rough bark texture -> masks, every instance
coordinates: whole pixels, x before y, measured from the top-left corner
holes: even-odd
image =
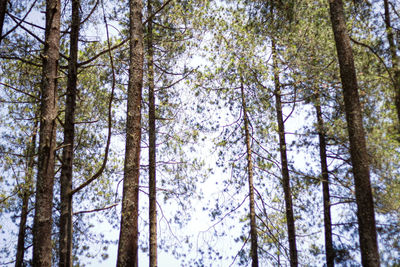
[[[156,182],[156,123],[155,104],[154,65],[153,60],[154,56],[153,43],[153,21],[151,17],[147,23],[147,61],[148,77],[149,99],[149,222],[149,241],[150,245],[149,262],[149,267],[157,267],[157,217]],[[152,1],[148,0],[147,7],[148,17],[152,16]]]
[[[7,4],[8,0],[0,0],[0,45],[1,43],[3,31],[3,27],[6,13],[7,8]]]
[[[324,222],[325,242],[325,246],[326,262],[328,267],[333,267],[334,263],[335,253],[333,248],[332,233],[332,227],[330,207],[329,177],[327,164],[326,143],[324,129],[324,124],[320,102],[319,94],[317,92],[315,106],[317,119],[319,142],[320,161],[322,178],[323,203],[324,211]]]
[[[275,92],[274,90],[275,97],[278,127],[279,143],[281,160],[282,178],[282,184],[284,192],[285,200],[285,204],[286,216],[288,232],[289,246],[290,258],[290,265],[293,267],[298,265],[298,260],[296,242],[296,238],[294,217],[291,191],[289,170],[288,165],[286,145],[285,136],[285,132],[282,109],[280,85],[278,69],[275,41],[272,41],[272,55],[274,71],[274,78]]]
[[[139,185],[140,153],[141,127],[141,99],[143,80],[143,44],[142,9],[142,0],[129,0],[130,12],[130,27],[129,32],[130,54],[127,111],[126,140],[126,145],[124,173],[122,209],[120,235],[119,241],[117,267],[134,266],[138,266],[138,225]]]
[[[245,133],[246,151],[247,163],[247,167],[249,186],[249,195],[250,217],[250,227],[251,245],[251,249],[252,267],[259,267],[258,260],[258,251],[257,230],[255,208],[254,192],[253,173],[252,153],[251,142],[251,137],[249,129],[249,123],[248,119],[246,103],[243,82],[241,85],[241,94],[243,114],[244,125]]]
[[[339,62],[341,79],[342,83],[348,132],[349,134],[351,161],[352,161],[355,186],[359,232],[362,264],[367,267],[380,265],[374,211],[373,199],[370,180],[369,167],[369,160],[366,145],[364,128],[362,122],[362,114],[357,85],[356,74],[350,40],[346,27],[343,5],[342,0],[329,0],[331,21],[334,34]]]
[[[33,170],[35,161],[34,161],[36,145],[37,127],[37,123],[35,123],[31,140],[27,150],[27,161],[28,159],[27,167],[25,175],[24,183],[22,191],[22,204],[20,220],[18,236],[17,250],[16,257],[15,267],[24,267],[25,242],[26,224],[29,212],[29,199],[32,193],[33,184]]]
[[[52,244],[51,240],[53,196],[54,174],[54,168],[56,141],[57,94],[57,82],[59,53],[60,33],[60,0],[46,0],[46,19],[45,42],[43,56],[43,74],[41,89],[41,106],[38,159],[38,171],[36,189],[36,196],[33,232],[33,266],[37,267],[42,266],[51,266],[52,262]]]
[[[71,190],[72,192],[73,162],[75,127],[74,121],[75,119],[76,95],[77,87],[78,41],[80,24],[79,4],[79,0],[73,0],[72,3],[71,27],[70,40],[70,52],[68,66],[67,92],[66,97],[65,119],[64,126],[64,136],[61,174],[60,181],[60,197],[61,201],[60,222],[59,256],[59,267],[72,267],[72,236],[73,232],[72,215],[73,211]]]
[[[400,134],[400,58],[397,54],[397,49],[394,40],[394,36],[393,29],[391,25],[389,2],[388,0],[384,0],[385,21],[387,38],[388,39],[390,54],[391,55],[392,67],[393,85],[395,93],[395,104],[397,113],[398,121],[398,131]]]

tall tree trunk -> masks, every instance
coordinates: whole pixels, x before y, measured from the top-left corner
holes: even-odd
[[[143,38],[142,15],[142,0],[129,0],[130,13],[129,16],[130,21],[129,34],[129,53],[130,57],[129,68],[128,96],[126,134],[126,145],[124,171],[123,193],[121,223],[117,264],[118,267],[133,266],[138,266],[138,217],[139,195],[140,155],[141,127],[141,105],[143,78]]]
[[[397,113],[398,121],[398,131],[400,134],[400,58],[397,54],[397,49],[394,40],[394,36],[393,29],[391,25],[389,2],[388,0],[384,0],[385,23],[386,27],[386,32],[388,41],[392,64],[393,81],[393,85],[395,92],[395,104]]]
[[[70,43],[70,52],[68,66],[68,73],[65,114],[64,131],[64,146],[63,150],[60,183],[60,197],[61,201],[60,222],[59,256],[59,267],[72,267],[72,238],[73,232],[72,215],[73,211],[72,200],[72,194],[73,162],[75,127],[74,121],[75,121],[76,94],[77,88],[77,74],[78,52],[78,41],[80,25],[80,16],[79,11],[80,5],[79,0],[73,0],[72,5]]]
[[[324,124],[321,107],[319,92],[316,92],[315,106],[317,118],[317,127],[319,139],[320,163],[321,167],[322,181],[323,201],[324,213],[324,222],[325,242],[325,246],[326,262],[328,267],[333,267],[335,255],[333,247],[332,234],[332,227],[330,207],[329,177],[327,163],[326,144],[324,128]]]
[[[298,259],[296,243],[295,223],[294,218],[290,180],[288,165],[286,145],[285,136],[285,132],[282,109],[281,96],[281,85],[279,79],[278,65],[276,51],[276,47],[275,42],[276,41],[272,40],[272,54],[274,78],[276,107],[278,127],[279,143],[281,160],[282,178],[282,183],[284,192],[285,200],[286,217],[287,223],[289,244],[290,258],[290,265],[293,267],[298,265]]]
[[[36,121],[34,126],[31,140],[27,150],[27,158],[28,162],[24,182],[22,196],[22,204],[20,220],[18,236],[16,259],[15,267],[24,267],[23,263],[25,250],[25,240],[26,226],[29,210],[29,199],[32,193],[33,184],[33,173],[36,144],[37,128],[38,124]]]
[[[370,180],[369,167],[369,161],[365,138],[365,134],[362,122],[362,112],[359,98],[355,67],[349,36],[347,32],[342,0],[329,0],[331,21],[334,34],[338,57],[345,105],[345,110],[350,143],[350,151],[355,184],[356,200],[358,208],[357,212],[362,264],[366,267],[380,265],[375,220],[373,199]]]
[[[35,211],[33,231],[33,266],[37,267],[42,266],[51,266],[52,262],[52,244],[51,240],[54,174],[56,139],[57,96],[57,83],[60,36],[60,11],[61,5],[60,0],[46,0],[46,16],[45,39],[43,58],[43,75],[41,89],[41,106],[38,159],[38,171],[36,189]]]
[[[1,43],[3,31],[3,27],[6,13],[7,9],[7,6],[8,0],[0,0],[0,45]]]
[[[254,191],[253,172],[252,154],[251,141],[251,137],[249,129],[249,122],[247,113],[247,109],[245,97],[244,90],[243,82],[241,82],[241,94],[243,114],[244,125],[245,133],[246,151],[247,157],[247,168],[249,187],[250,225],[251,249],[252,267],[259,267],[258,260],[258,251],[257,230],[255,209]]]
[[[153,60],[154,56],[153,43],[153,21],[151,17],[152,15],[152,0],[147,0],[147,11],[150,19],[147,23],[147,63],[149,95],[149,219],[150,223],[149,230],[149,241],[150,245],[149,264],[150,267],[157,267],[157,217],[156,182],[156,125],[155,104],[154,65]]]

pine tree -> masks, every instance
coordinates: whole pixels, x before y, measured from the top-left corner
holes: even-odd
[[[323,116],[321,105],[320,97],[318,88],[315,96],[315,106],[317,121],[317,125],[319,141],[319,149],[321,170],[323,198],[324,216],[324,222],[325,244],[326,263],[328,267],[333,267],[334,265],[335,252],[334,251],[332,237],[332,226],[330,204],[329,178],[328,163],[327,165],[326,141]]]
[[[146,54],[147,60],[147,71],[149,99],[149,165],[149,236],[150,251],[149,256],[149,267],[157,267],[157,207],[156,172],[156,116],[154,75],[154,60],[153,37],[153,21],[152,17],[153,9],[153,5],[152,0],[147,0],[147,10],[149,18],[147,25]]]
[[[298,261],[296,241],[296,233],[292,200],[292,195],[290,181],[290,177],[288,165],[287,152],[287,148],[285,137],[285,130],[282,110],[281,91],[281,84],[279,80],[279,74],[276,47],[275,42],[276,41],[272,40],[272,58],[273,62],[274,82],[275,90],[274,90],[277,121],[278,125],[279,145],[280,154],[281,160],[282,180],[282,184],[284,192],[286,216],[288,233],[289,244],[290,258],[290,265],[293,267],[298,265]]]
[[[258,234],[257,231],[256,214],[255,210],[254,189],[253,164],[251,143],[251,134],[249,128],[249,121],[247,111],[246,101],[245,96],[243,80],[241,80],[241,98],[243,114],[244,129],[245,133],[244,132],[246,147],[247,169],[248,180],[249,186],[249,198],[250,220],[250,225],[251,247],[251,251],[252,267],[259,267],[258,254],[258,245],[257,238]]]
[[[129,0],[129,73],[127,114],[126,129],[126,145],[124,170],[123,193],[121,216],[121,223],[117,264],[118,267],[132,266],[138,266],[138,219],[139,197],[139,181],[140,159],[141,121],[141,105],[143,77],[143,44],[142,9],[142,0]]]
[[[362,119],[363,117],[360,104],[356,74],[350,39],[346,27],[343,4],[342,0],[329,0],[331,19],[335,40],[340,69],[340,74],[342,83],[346,117],[350,143],[350,150],[355,186],[357,207],[358,207],[357,213],[359,228],[359,234],[362,259],[363,266],[379,266],[380,262],[377,239],[373,199],[370,179],[369,166],[369,162]]]
[[[71,190],[72,191],[73,166],[75,127],[75,115],[77,88],[77,76],[78,54],[78,43],[80,24],[80,0],[73,0],[72,5],[70,41],[70,50],[68,65],[68,71],[67,88],[65,113],[63,150],[60,183],[60,200],[61,204],[60,219],[59,258],[59,267],[68,267],[72,266],[72,241],[73,231],[72,216],[73,210]]]
[[[400,56],[398,56],[398,48],[396,48],[395,40],[394,35],[394,31],[392,25],[390,10],[389,4],[389,0],[384,0],[384,20],[386,28],[386,33],[389,45],[389,50],[391,58],[391,68],[392,76],[391,78],[395,95],[395,104],[397,113],[398,121],[398,129],[400,133]]]
[[[58,63],[59,55],[60,31],[60,22],[61,2],[58,0],[46,0],[46,21],[45,44],[43,55],[43,73],[41,89],[41,102],[38,161],[38,172],[36,186],[36,190],[35,213],[33,231],[33,266],[37,267],[42,266],[51,266],[52,256],[52,244],[51,240],[52,224],[53,193],[56,139],[57,96]]]

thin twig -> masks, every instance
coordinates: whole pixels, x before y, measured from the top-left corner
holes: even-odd
[[[242,246],[235,256],[232,262],[229,266],[233,266],[234,263],[236,259],[240,252],[240,250],[241,252],[249,239],[250,235],[250,233],[249,233]]]

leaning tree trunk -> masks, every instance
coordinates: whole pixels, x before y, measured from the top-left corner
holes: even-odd
[[[285,132],[282,109],[281,96],[281,85],[279,80],[279,76],[275,42],[276,41],[272,40],[272,54],[275,91],[274,90],[275,97],[278,127],[279,143],[281,160],[282,180],[282,184],[284,192],[286,216],[288,233],[289,244],[290,260],[291,267],[298,266],[298,259],[296,243],[295,223],[294,218],[292,199],[289,170],[288,165],[286,145],[285,136]]]
[[[252,267],[259,267],[258,260],[258,251],[257,230],[255,208],[254,192],[253,171],[252,153],[251,142],[251,137],[249,129],[249,122],[247,113],[247,109],[245,97],[244,90],[243,82],[241,82],[241,95],[243,115],[245,134],[246,149],[247,159],[247,169],[249,186],[249,190],[250,220],[250,227],[251,245],[251,249]]]
[[[353,170],[355,185],[356,201],[358,209],[357,213],[359,228],[359,234],[362,264],[367,267],[380,265],[375,221],[373,197],[370,180],[368,151],[366,145],[365,134],[362,122],[362,112],[359,98],[355,67],[350,40],[346,27],[343,4],[342,0],[329,0],[331,21],[338,55],[345,107],[346,117],[350,143],[350,152]]]
[[[317,118],[317,127],[319,139],[320,165],[321,165],[322,183],[323,202],[324,212],[324,220],[325,242],[325,250],[327,267],[333,267],[335,255],[333,247],[332,234],[332,227],[330,205],[329,179],[327,160],[326,145],[323,116],[322,112],[320,98],[319,93],[317,90],[315,102],[315,106]]]
[[[397,53],[397,49],[394,40],[394,36],[393,29],[391,25],[390,11],[389,6],[388,0],[384,0],[385,21],[387,38],[388,40],[392,64],[392,69],[391,67],[393,77],[392,81],[395,93],[395,104],[397,113],[398,121],[398,131],[400,134],[400,58]]]
[[[35,159],[34,161],[35,156],[37,131],[38,122],[35,122],[33,130],[32,137],[28,146],[26,155],[27,157],[27,165],[24,182],[22,196],[22,204],[20,220],[19,227],[17,249],[15,267],[23,267],[24,265],[25,244],[26,226],[28,216],[29,212],[29,199],[32,194],[33,182],[33,178]]]
[[[149,267],[157,267],[157,217],[156,182],[156,125],[155,102],[154,67],[153,32],[153,19],[151,18],[152,14],[152,1],[148,0],[147,5],[147,10],[149,18],[150,18],[147,23],[147,65],[148,77],[149,99],[149,225],[149,241],[150,245],[149,262]]]
[[[42,266],[51,266],[52,262],[52,244],[51,240],[53,196],[56,138],[57,97],[57,82],[59,53],[60,33],[60,11],[61,5],[60,0],[46,0],[46,15],[45,42],[43,56],[43,73],[41,89],[41,105],[38,158],[38,169],[36,191],[35,212],[33,230],[33,266],[37,267]]]
[[[130,55],[129,66],[128,99],[127,110],[126,139],[126,145],[124,171],[123,193],[121,223],[117,264],[118,267],[133,266],[138,266],[138,216],[139,194],[140,149],[141,133],[141,99],[143,80],[143,44],[142,9],[142,0],[129,0],[130,13],[129,16],[130,21],[129,32],[129,57]]]
[[[72,3],[71,27],[70,40],[70,52],[68,66],[68,73],[65,114],[64,131],[64,146],[63,150],[60,183],[60,197],[61,201],[60,222],[59,256],[59,267],[72,267],[72,238],[73,232],[72,215],[73,211],[72,200],[72,195],[73,161],[74,147],[75,125],[74,123],[75,119],[76,95],[77,89],[77,75],[78,53],[78,41],[80,25],[80,16],[79,12],[80,6],[79,0],[73,0]]]

